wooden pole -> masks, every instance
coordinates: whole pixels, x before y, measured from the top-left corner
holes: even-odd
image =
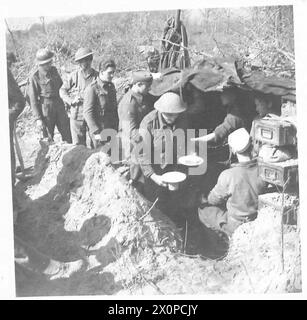
[[[175,27],[176,31],[179,32],[180,32],[180,20],[181,10],[177,10],[176,14]]]

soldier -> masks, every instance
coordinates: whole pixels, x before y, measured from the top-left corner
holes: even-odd
[[[166,214],[178,222],[184,215],[181,215],[184,201],[187,201],[188,190],[184,188],[175,192],[167,190],[167,186],[162,177],[163,174],[170,171],[186,171],[181,165],[177,163],[177,158],[181,155],[185,154],[186,142],[186,131],[188,127],[188,122],[186,114],[186,107],[179,95],[171,92],[166,92],[160,98],[154,105],[155,109],[145,116],[140,125],[140,133],[144,147],[138,156],[139,162],[145,179],[144,190],[144,194],[147,199],[151,201],[158,197],[159,199],[157,206]],[[185,140],[181,142],[177,144],[173,142],[176,140],[174,132],[178,129],[185,134],[181,137]],[[161,161],[154,161],[158,155]]]
[[[60,91],[60,94],[65,103],[69,106],[70,112],[70,127],[72,135],[72,140],[73,144],[78,145],[82,145],[86,146],[86,136],[88,129],[86,122],[84,118],[83,110],[83,106],[84,92],[88,85],[92,83],[98,76],[98,72],[91,67],[93,59],[93,53],[90,49],[86,48],[81,48],[77,50],[75,57],[75,62],[77,62],[79,66],[78,70],[74,71],[64,83]],[[91,146],[93,147],[92,139],[91,141]]]
[[[222,124],[221,124],[215,128],[214,132],[201,137],[191,139],[192,141],[196,141],[211,142],[220,143],[224,141],[228,136],[232,132],[240,128],[245,128],[248,130],[250,130],[252,120],[250,116],[244,113],[244,110],[240,104],[240,98],[238,89],[234,88],[227,88],[223,90],[220,97],[223,108],[224,106],[227,110],[227,114]]]
[[[25,106],[25,100],[20,89],[11,72],[9,68],[11,67],[12,63],[16,62],[16,56],[12,53],[7,54],[7,69],[8,91],[8,98],[9,116],[10,138],[11,163],[11,171],[12,185],[15,186],[15,171],[16,163],[14,147],[13,136],[13,132],[15,123],[18,117],[23,110]]]
[[[52,64],[54,54],[50,51],[46,49],[38,49],[36,56],[36,61],[39,68],[30,77],[28,91],[29,100],[35,116],[38,129],[42,131],[44,138],[48,138],[48,140],[53,141],[54,131],[56,125],[62,137],[62,140],[71,143],[71,137],[68,119],[63,102],[59,95],[59,90],[63,83],[61,78],[56,68]]]
[[[258,199],[258,195],[264,191],[265,183],[258,175],[257,159],[253,159],[251,151],[252,145],[249,134],[244,127],[232,132],[228,137],[228,142],[232,152],[237,155],[238,163],[232,165],[232,167],[223,171],[220,175],[216,184],[209,194],[207,200],[205,197],[198,211],[200,220],[207,227],[223,231],[230,236],[239,225],[245,222],[253,220],[257,217]]]
[[[132,86],[128,92],[124,96],[120,102],[118,107],[119,125],[119,136],[121,140],[125,158],[130,162],[130,176],[131,182],[137,181],[141,174],[140,166],[136,164],[136,161],[130,161],[133,156],[133,144],[139,141],[139,134],[138,130],[141,122],[145,115],[149,113],[153,108],[153,102],[152,97],[148,94],[153,80],[152,75],[147,71],[137,71],[132,74]]]
[[[115,62],[110,59],[109,60],[103,61],[99,64],[99,76],[86,88],[84,95],[84,118],[86,122],[95,147],[99,146],[101,138],[100,132],[104,129],[112,129],[117,130],[118,126],[117,101],[116,96],[116,90],[112,81],[116,68]]]

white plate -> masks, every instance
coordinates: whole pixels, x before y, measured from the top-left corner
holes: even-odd
[[[164,182],[169,183],[178,183],[184,181],[186,178],[186,174],[185,174],[181,172],[175,171],[171,171],[173,172],[168,172],[162,175],[162,178]]]
[[[203,158],[200,157],[196,155],[188,155],[186,156],[180,157],[178,160],[179,163],[186,166],[197,166],[201,165],[204,161]]]

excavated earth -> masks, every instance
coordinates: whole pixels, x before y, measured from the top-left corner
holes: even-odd
[[[93,151],[82,146],[74,146],[61,143],[58,137],[53,145],[42,141],[19,123],[18,132],[26,167],[33,177],[26,181],[18,181],[14,191],[14,208],[18,215],[15,225],[16,296],[105,295],[201,294],[216,293],[281,293],[301,291],[301,265],[299,227],[295,225],[285,225],[283,257],[281,247],[280,211],[264,204],[260,209],[258,217],[255,221],[239,226],[225,250],[225,240],[212,231],[203,229],[198,222],[180,229],[127,183],[124,177],[125,167],[112,165],[108,156],[100,150]]]

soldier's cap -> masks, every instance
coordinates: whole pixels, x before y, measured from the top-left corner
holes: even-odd
[[[171,92],[166,92],[168,93],[164,93],[156,102],[155,101],[154,108],[160,112],[169,113],[179,113],[183,112],[187,110],[186,104],[183,101],[178,94]]]
[[[241,128],[232,132],[228,137],[228,143],[234,153],[242,153],[246,151],[250,145],[251,143],[250,135],[249,134],[245,128]]]
[[[12,52],[7,52],[7,61],[11,62],[12,63],[18,62],[17,61],[15,54]]]
[[[134,84],[140,82],[147,82],[152,83],[153,79],[153,78],[150,72],[145,70],[139,70],[132,73],[132,84]]]
[[[53,52],[45,48],[41,49],[39,49],[36,54],[36,61],[38,65],[42,65],[47,63],[51,61],[52,61],[54,54]]]
[[[75,54],[75,62],[79,61],[89,56],[93,55],[93,51],[88,48],[80,47],[82,48],[79,48]]]

